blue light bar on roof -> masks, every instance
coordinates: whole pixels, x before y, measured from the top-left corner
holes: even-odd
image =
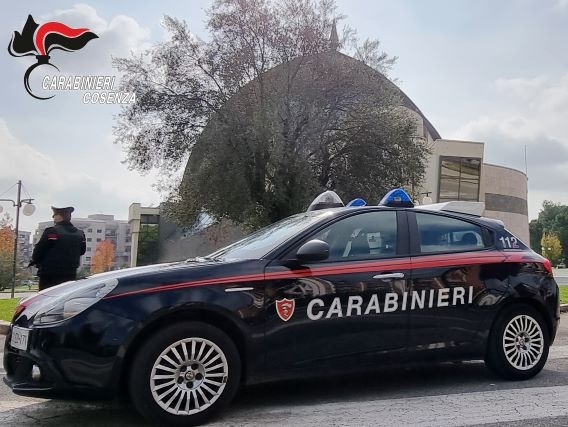
[[[399,207],[414,207],[412,200],[408,194],[402,188],[398,188],[392,190],[386,194],[380,202],[378,206]]]
[[[360,198],[356,198],[352,200],[345,206],[348,207],[357,207],[366,206],[367,204],[367,203],[364,199]]]

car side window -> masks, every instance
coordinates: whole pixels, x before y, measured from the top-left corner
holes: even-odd
[[[446,252],[455,252],[477,250],[485,248],[481,226],[457,219],[443,216],[421,213],[416,213],[416,217],[420,242],[420,247],[421,253]]]
[[[359,214],[338,221],[327,227],[310,238],[323,240],[329,244],[330,252],[329,261],[353,259],[384,258],[396,255],[397,225],[396,211],[379,211]]]

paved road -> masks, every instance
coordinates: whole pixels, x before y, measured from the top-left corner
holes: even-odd
[[[568,321],[568,314],[564,314],[556,343],[552,348],[550,358],[543,372],[532,380],[521,382],[508,382],[495,377],[480,363],[447,364],[417,368],[385,370],[374,374],[280,383],[253,387],[242,391],[233,404],[210,426],[250,426],[269,425],[288,426],[411,426],[451,426],[474,425],[505,426],[568,426]],[[114,403],[64,402],[25,398],[13,395],[3,383],[0,387],[0,426],[46,426],[50,427],[93,426],[148,426],[132,408]],[[0,342],[3,349],[3,336]]]
[[[29,291],[24,292],[16,292],[14,295],[15,298],[21,298],[33,295],[38,292],[31,291]],[[11,293],[6,291],[2,291],[1,293],[0,291],[0,299],[7,299],[11,298]]]
[[[560,285],[568,285],[568,269],[553,269],[553,273],[557,283]]]

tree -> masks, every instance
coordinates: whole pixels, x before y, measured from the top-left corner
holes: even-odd
[[[227,102],[221,118],[214,118],[194,147],[180,189],[180,213],[187,215],[188,221],[201,209],[255,227],[276,221],[291,214],[304,210],[315,195],[326,189],[333,189],[346,200],[361,196],[377,202],[390,188],[410,183],[418,184],[424,170],[422,162],[426,148],[413,138],[414,124],[408,121],[404,110],[391,107],[392,94],[382,86],[377,87],[374,70],[361,67],[348,58],[334,54],[323,54],[312,62],[304,61],[295,75],[299,77],[293,84],[287,85],[288,66],[283,70],[278,68],[265,77],[264,84],[270,91],[261,102],[255,98],[253,85],[243,89],[238,98]],[[269,117],[267,121],[257,119],[264,114]]]
[[[15,232],[10,223],[10,219],[7,215],[0,219],[0,288],[6,288],[10,286],[13,280],[13,264],[14,248]]]
[[[568,259],[568,206],[550,201],[544,201],[542,209],[539,213],[537,220],[531,221],[529,225],[531,240],[530,239],[531,246],[536,252],[541,253],[541,240],[545,234],[554,234],[560,241],[562,249],[562,259]]]
[[[552,234],[547,234],[545,233],[542,238],[541,242],[541,246],[543,251],[542,255],[549,259],[553,265],[559,264],[562,260],[562,246],[559,239],[556,235]]]
[[[529,225],[530,243],[530,247],[534,250],[539,253],[541,252],[541,242],[543,235],[543,224],[536,219],[530,221]]]
[[[563,254],[562,259],[568,259],[568,206],[561,205],[561,210],[555,217],[550,231],[556,235],[560,241],[562,246]]]
[[[141,224],[140,231],[138,235],[138,246],[137,261],[136,265],[140,266],[153,264],[157,262],[159,257],[159,224]]]
[[[115,250],[112,241],[107,239],[97,244],[94,255],[91,262],[91,274],[99,273],[109,271],[111,268],[115,258]]]
[[[137,92],[137,103],[123,108],[115,130],[116,140],[126,148],[130,166],[143,172],[158,167],[170,174],[188,160],[182,184],[172,193],[163,211],[182,223],[192,224],[201,212],[257,227],[302,210],[318,192],[334,188],[345,198],[360,196],[376,199],[394,185],[418,185],[424,174],[424,160],[427,149],[414,134],[415,126],[406,111],[399,108],[400,96],[386,76],[396,59],[383,53],[377,40],[359,43],[353,30],[345,27],[341,41],[331,32],[335,27],[335,3],[330,0],[316,2],[309,0],[216,0],[208,13],[209,41],[205,42],[194,36],[184,22],[168,17],[163,22],[171,38],[137,57],[115,59],[115,66],[123,72],[122,89]],[[342,55],[335,49],[342,49],[357,59]]]

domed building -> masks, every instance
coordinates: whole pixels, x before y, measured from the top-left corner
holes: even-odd
[[[193,149],[187,164],[180,192],[184,200],[183,206],[209,207],[211,211],[221,212],[238,222],[244,222],[256,215],[259,224],[267,224],[305,209],[316,194],[327,188],[333,188],[343,197],[360,194],[369,200],[380,200],[389,189],[407,183],[418,187],[423,168],[421,161],[427,150],[440,135],[418,108],[401,90],[380,72],[351,57],[334,50],[293,59],[270,69],[238,90],[208,122]],[[215,194],[204,194],[198,189],[226,187],[234,188],[234,192],[219,197]],[[242,206],[254,207],[251,212],[242,212]],[[249,175],[245,165],[255,174]],[[409,162],[401,160],[405,155]]]
[[[298,58],[274,67],[262,75],[262,81],[256,80],[246,85],[227,102],[226,110],[253,116],[258,113],[253,102],[259,91],[271,87],[275,95],[269,110],[276,115],[282,107],[280,100],[288,96],[295,96],[296,103],[319,107],[315,97],[326,90],[338,98],[345,98],[349,100],[348,108],[353,108],[359,103],[376,104],[395,102],[412,118],[415,124],[414,136],[422,140],[431,152],[426,162],[426,172],[423,181],[419,183],[420,193],[433,203],[455,200],[480,201],[485,203],[486,209],[485,215],[503,221],[507,228],[528,244],[529,240],[527,190],[527,177],[523,172],[506,167],[484,163],[484,143],[443,139],[433,125],[411,99],[397,86],[383,74],[360,61],[337,51],[338,43],[335,29],[333,27],[329,52]],[[217,142],[224,131],[217,117],[208,124],[204,133],[203,144],[197,143],[187,166],[184,180],[187,184],[196,177],[191,174],[200,167],[204,152]],[[377,178],[377,193],[384,192],[389,183],[383,188],[382,178]],[[323,179],[318,188],[333,187]],[[378,198],[373,194],[360,194],[371,200]],[[272,135],[279,134],[283,129],[271,128]],[[307,137],[299,142],[309,147],[310,141]],[[322,118],[312,114],[308,120],[318,120]],[[220,163],[233,161],[224,157]],[[207,180],[215,179],[207,173]],[[295,211],[301,210],[301,206],[295,206]],[[234,197],[243,197],[241,193]]]

